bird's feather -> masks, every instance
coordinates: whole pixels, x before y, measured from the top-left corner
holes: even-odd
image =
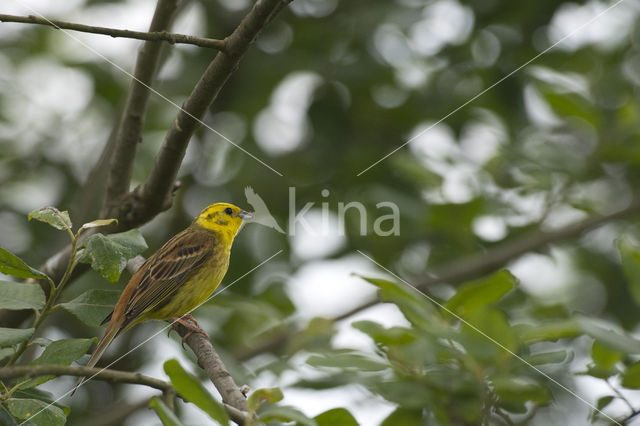
[[[177,235],[146,261],[136,274],[140,277],[138,282],[123,312],[125,319],[121,328],[126,328],[139,320],[143,319],[145,315],[161,304],[184,283],[189,280],[190,276],[214,253],[215,236],[207,232],[202,233],[181,233]]]

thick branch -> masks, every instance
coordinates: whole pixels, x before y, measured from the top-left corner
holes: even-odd
[[[153,169],[146,183],[134,193],[141,198],[139,215],[145,217],[156,212],[166,204],[172,189],[181,163],[190,139],[210,105],[216,98],[219,92],[230,76],[236,69],[242,57],[250,45],[265,25],[273,16],[274,11],[280,8],[283,0],[258,0],[255,5],[229,37],[225,39],[227,46],[224,52],[219,52],[210,64],[183,105],[166,136],[161,150],[157,158]]]
[[[279,0],[260,0],[227,40],[230,56],[225,55],[220,52],[212,62],[196,86],[172,125],[148,182],[142,187],[128,194],[125,200],[121,200],[121,207],[118,214],[109,215],[119,220],[118,228],[109,228],[110,232],[122,232],[145,223],[161,211],[169,207],[167,200],[172,191],[178,187],[175,178],[189,140],[198,124],[192,117],[201,118],[206,110],[237,65],[240,58],[267,21],[288,2]],[[49,259],[42,270],[58,282],[68,262],[69,246]],[[0,323],[4,324],[2,317]]]
[[[640,212],[640,197],[636,197],[628,206],[614,210],[606,214],[595,216],[553,232],[536,232],[498,246],[483,253],[456,260],[434,271],[431,277],[422,280],[414,284],[416,288],[425,290],[429,287],[441,283],[455,283],[483,275],[502,267],[526,253],[538,250],[552,244],[576,237],[605,224]],[[272,351],[285,346],[297,331],[294,329],[290,329],[236,356],[241,360],[246,360],[265,352]],[[375,298],[366,301],[352,309],[333,318],[334,321],[341,321],[382,302]]]
[[[150,93],[149,89],[157,69],[162,46],[160,42],[147,40],[138,53],[134,75],[128,97],[116,136],[115,145],[115,150],[111,159],[109,172],[105,189],[105,198],[102,206],[101,217],[106,218],[118,215],[117,207],[121,197],[128,192],[138,143],[141,139],[143,121]],[[176,12],[178,0],[158,0],[149,31],[154,32],[162,31],[170,27]]]
[[[236,384],[209,340],[203,334],[197,333],[193,333],[187,338],[186,342],[197,357],[198,363],[205,371],[212,382],[221,395],[223,402],[243,412],[247,412],[246,398],[239,388]],[[190,331],[183,326],[176,323],[178,332],[182,337],[186,336]]]
[[[577,237],[589,231],[615,220],[640,212],[640,197],[638,197],[625,207],[616,209],[604,215],[595,215],[585,220],[572,224],[553,232],[535,232],[515,240],[504,243],[486,252],[468,257],[451,263],[435,271],[432,277],[427,278],[415,284],[417,288],[424,289],[432,285],[444,282],[457,282],[491,272],[526,253],[540,249],[554,243]]]
[[[59,376],[66,375],[82,377],[81,376],[91,377],[94,379],[112,382],[138,384],[148,386],[166,392],[175,392],[171,384],[162,380],[140,374],[115,370],[77,366],[51,365],[36,365],[34,366],[18,366],[4,367],[0,368],[0,378],[8,379],[9,378],[26,377],[30,378],[49,375]]]
[[[106,173],[102,170],[103,164],[110,163],[109,169],[106,175],[107,183],[100,217],[118,217],[118,211],[111,208],[118,203],[120,197],[128,191],[137,147],[142,130],[143,118],[150,93],[148,87],[150,86],[158,65],[162,44],[157,41],[146,41],[138,53],[134,75],[124,112],[113,140],[109,140],[100,160],[92,172],[92,178],[85,184],[92,187]],[[150,31],[161,31],[169,27],[175,15],[178,0],[159,0],[150,25]],[[69,245],[47,260],[40,270],[52,278],[55,283],[59,282],[69,261],[70,249]],[[0,324],[11,327],[18,326],[30,312],[19,313],[8,311],[0,311]],[[112,227],[100,229],[104,233],[128,230],[131,227]],[[79,265],[74,272],[74,278],[88,269],[85,265]],[[43,286],[44,291],[48,293],[48,286]],[[7,15],[0,15],[0,21],[4,19]],[[87,238],[89,232],[82,237]]]
[[[219,40],[188,35],[168,32],[161,29],[152,29],[148,32],[133,31],[95,26],[66,22],[54,19],[42,18],[31,15],[27,16],[20,16],[0,14],[0,22],[11,22],[42,25],[48,26],[58,29],[64,29],[88,33],[107,35],[116,38],[127,38],[152,41],[163,41],[172,44],[189,44],[217,50],[224,50],[225,44],[224,40]]]

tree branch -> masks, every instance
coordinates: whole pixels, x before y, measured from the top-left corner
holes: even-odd
[[[212,382],[221,395],[223,402],[246,414],[247,409],[245,396],[236,384],[209,340],[203,334],[197,333],[193,333],[185,340],[196,356],[199,364],[205,371]],[[183,337],[189,333],[189,330],[180,324],[176,323],[178,333]]]
[[[168,32],[160,29],[152,29],[148,32],[144,32],[118,29],[72,23],[53,19],[36,17],[32,15],[26,16],[19,16],[4,14],[0,14],[0,22],[10,22],[41,25],[48,26],[58,29],[64,29],[88,33],[107,35],[116,38],[127,38],[151,41],[163,41],[172,44],[188,44],[223,51],[225,48],[225,42],[221,40]]]
[[[82,377],[91,377],[94,379],[116,383],[125,383],[143,385],[160,390],[163,394],[176,395],[177,393],[171,383],[138,373],[92,367],[76,366],[54,365],[36,365],[34,366],[13,366],[0,368],[0,379],[21,378],[31,378],[50,375],[57,376],[62,376],[64,375]],[[245,423],[247,418],[246,409],[242,410],[228,403],[222,403],[231,419],[241,425]],[[133,404],[132,409],[139,409],[138,404]]]
[[[175,179],[189,140],[206,110],[216,97],[220,89],[235,70],[241,58],[267,21],[273,19],[274,14],[287,4],[289,0],[259,0],[239,25],[226,40],[228,55],[220,51],[211,63],[185,103],[168,133],[151,175],[145,184],[120,198],[119,211],[112,211],[110,216],[119,219],[118,227],[111,227],[107,230],[102,228],[101,232],[118,232],[125,231],[145,223],[157,214],[170,206],[170,194],[180,186]],[[57,283],[67,265],[69,253],[69,246],[49,259],[41,269]]]
[[[239,63],[249,46],[269,20],[273,17],[273,13],[281,7],[282,0],[258,0],[253,7],[230,36],[225,39],[227,46],[224,52],[219,52],[204,73],[183,105],[167,134],[160,152],[148,180],[131,194],[137,208],[136,217],[131,218],[135,223],[153,214],[169,203],[172,189],[182,160],[191,137],[199,125],[203,116]]]
[[[640,410],[634,410],[628,415],[617,420],[617,424],[620,425],[627,425],[631,423],[639,414],[640,416]]]
[[[195,333],[190,336],[186,341],[198,359],[198,363],[207,373],[212,382],[219,392],[223,399],[223,404],[231,419],[240,425],[245,423],[248,415],[246,411],[246,398],[236,384],[209,340],[205,336]],[[143,256],[139,255],[128,261],[127,267],[128,271],[133,274],[141,267],[145,260]],[[176,323],[178,333],[183,337],[190,331],[178,323]]]
[[[149,90],[159,62],[162,45],[159,41],[146,41],[138,53],[133,79],[123,114],[119,122],[115,136],[108,141],[98,162],[92,171],[83,191],[85,196],[88,189],[98,182],[103,182],[105,175],[107,181],[100,216],[104,218],[116,216],[118,211],[112,207],[119,202],[120,197],[128,191],[138,142],[142,131],[143,119],[150,94]],[[149,31],[162,31],[170,26],[175,16],[178,0],[158,0]],[[59,282],[69,262],[70,244],[49,259],[40,269],[55,281]],[[7,326],[18,326],[31,312],[25,311],[20,313],[9,311],[0,311],[0,324]],[[89,269],[85,265],[78,265],[73,275],[73,279]],[[117,227],[110,227],[99,230],[104,233],[115,232]],[[98,199],[92,192],[86,199]],[[0,15],[0,22],[9,15]],[[48,286],[43,286],[43,290],[48,294]],[[91,232],[86,232],[82,238],[89,236]],[[105,166],[109,165],[107,173]]]
[[[441,283],[456,283],[483,275],[502,267],[526,253],[538,250],[549,245],[580,236],[589,231],[608,223],[640,212],[640,196],[635,198],[627,206],[613,210],[607,214],[594,216],[553,232],[536,232],[498,246],[483,253],[456,260],[434,271],[431,277],[422,280],[414,284],[416,288],[424,290],[431,286]],[[290,329],[276,335],[268,340],[237,355],[238,360],[247,360],[259,354],[284,347],[299,330]],[[333,318],[332,321],[340,321],[348,318],[366,309],[381,303],[379,299],[373,298]]]
[[[150,93],[150,88],[158,66],[162,46],[160,42],[147,40],[138,53],[134,75],[122,118],[116,135],[115,150],[111,159],[109,172],[105,189],[105,195],[100,216],[104,219],[118,214],[117,205],[120,201],[120,197],[128,192],[138,143],[140,142],[145,114]],[[177,9],[178,0],[158,0],[152,21],[148,32],[155,32],[162,31],[170,27]]]
[[[0,378],[6,379],[20,377],[26,377],[30,378],[49,375],[59,376],[63,375],[92,377],[94,379],[118,383],[128,383],[148,386],[159,390],[163,392],[175,392],[173,386],[168,382],[138,373],[134,373],[93,367],[57,365],[31,365],[29,366],[13,366],[0,368]]]
[[[577,237],[589,231],[615,220],[640,212],[640,195],[631,201],[627,206],[615,209],[604,215],[596,215],[553,232],[534,232],[513,241],[507,242],[485,252],[453,262],[437,270],[429,277],[415,284],[416,288],[423,289],[442,282],[457,282],[491,272],[526,253],[540,249],[554,243]]]

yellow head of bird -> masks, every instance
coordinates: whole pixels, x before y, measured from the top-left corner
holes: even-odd
[[[216,203],[204,208],[194,221],[194,224],[221,234],[226,238],[233,239],[239,230],[244,220],[251,219],[252,215],[238,207],[228,203]]]

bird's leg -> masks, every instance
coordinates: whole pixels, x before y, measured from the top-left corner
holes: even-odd
[[[177,330],[177,324],[181,324],[190,331],[182,337],[182,344],[183,350],[185,341],[194,333],[199,333],[204,335],[208,340],[210,336],[201,328],[197,322],[194,317],[189,314],[182,315],[183,316],[171,319],[172,323],[171,330]]]

